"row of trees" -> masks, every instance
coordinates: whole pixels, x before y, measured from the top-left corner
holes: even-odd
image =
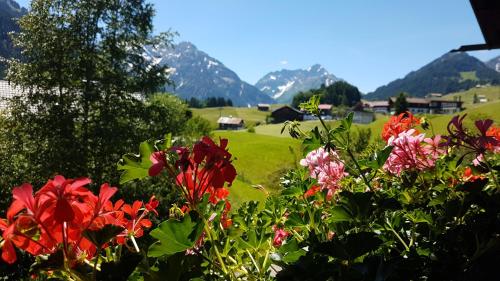
[[[225,99],[222,97],[208,97],[207,99],[203,100],[198,99],[194,97],[193,97],[188,100],[186,100],[186,101],[190,108],[199,108],[212,107],[216,107],[233,106],[233,103],[231,99]]]
[[[305,92],[301,92],[294,96],[292,103],[292,107],[293,106],[297,108],[300,104],[309,100],[313,96],[318,95],[320,98],[320,102],[323,103],[331,104],[335,106],[353,106],[361,100],[361,94],[358,88],[344,81],[340,81],[328,86],[322,85],[319,89],[315,89]]]

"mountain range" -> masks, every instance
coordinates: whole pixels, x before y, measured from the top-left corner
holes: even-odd
[[[447,53],[419,69],[408,74],[403,78],[395,80],[384,86],[379,87],[375,91],[365,95],[365,99],[385,99],[391,96],[395,96],[401,92],[405,92],[414,97],[422,97],[430,93],[435,92],[445,94],[469,89],[477,85],[494,84],[500,84],[500,74],[478,59],[465,53]]]
[[[316,64],[306,69],[289,70],[285,69],[271,72],[265,75],[254,85],[245,82],[233,71],[227,67],[220,61],[210,56],[189,42],[182,42],[172,47],[163,46],[155,48],[148,46],[144,48],[144,57],[156,64],[168,65],[170,69],[170,77],[175,86],[166,86],[165,90],[171,91],[184,99],[189,99],[193,97],[203,100],[209,97],[222,97],[226,99],[231,99],[234,105],[243,106],[254,105],[258,103],[290,103],[297,93],[319,88],[323,85],[328,86],[341,79],[330,73],[322,65]],[[419,69],[411,72],[404,77],[391,82],[364,96],[367,99],[384,99],[402,92],[406,92],[413,96],[420,97],[432,92],[447,93],[470,89],[476,85],[495,84],[500,84],[500,56],[484,62],[465,53],[448,53]],[[15,19],[28,12],[13,0],[0,0],[0,58],[19,57],[21,53],[14,48],[7,33],[20,30]],[[5,64],[2,64],[0,59],[0,80],[4,77]]]
[[[486,65],[491,68],[498,72],[500,72],[500,56],[498,56],[494,58],[485,62]]]
[[[290,103],[297,93],[319,88],[323,85],[328,86],[337,81],[341,80],[334,75],[329,73],[325,68],[318,64],[316,64],[306,69],[287,70],[285,69],[278,71],[270,72],[260,79],[255,85],[258,89],[265,93],[274,99],[279,103]]]
[[[0,75],[0,79],[4,77],[5,64],[1,62],[2,60],[1,58],[10,58],[19,56],[19,51],[14,48],[8,33],[14,31],[19,31],[19,28],[15,19],[19,18],[27,12],[27,10],[23,8],[16,2],[12,0],[0,0]]]
[[[161,65],[165,64],[170,67],[170,78],[174,83],[174,87],[168,87],[166,90],[174,93],[184,99],[196,98],[202,100],[212,97],[222,97],[231,99],[234,105],[239,106],[255,105],[258,103],[274,103],[273,99],[260,91],[254,86],[242,81],[235,72],[226,67],[223,63],[205,53],[189,42],[182,42],[171,47],[161,47],[157,48],[145,47],[144,57],[149,60]]]

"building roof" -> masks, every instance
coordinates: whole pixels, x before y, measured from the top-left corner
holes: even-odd
[[[389,102],[387,101],[367,101],[369,102],[365,102],[367,103],[369,107],[387,107],[389,106]]]
[[[243,121],[243,119],[242,118],[238,118],[229,116],[230,117],[226,117],[222,116],[224,117],[220,117],[217,122],[219,124],[225,124],[238,125],[242,123]]]
[[[419,98],[407,97],[406,100],[408,103],[415,104],[428,104],[429,102],[430,101],[424,98]],[[395,102],[397,98],[398,97],[390,97],[390,100],[393,102]]]
[[[490,0],[470,0],[471,5],[479,25],[485,41],[485,44],[466,45],[451,51],[453,52],[464,51],[483,50],[500,49],[500,1]]]
[[[430,98],[429,101],[435,101],[444,102],[448,102],[463,103],[462,101],[456,100],[451,100],[447,98],[443,97],[439,97],[435,98]]]
[[[256,106],[261,107],[270,107],[270,104],[266,104],[260,103]]]
[[[318,107],[320,110],[330,110],[332,109],[332,105],[330,104],[319,104]]]
[[[408,103],[419,104],[425,104],[429,103],[429,100],[428,100],[424,98],[413,98],[409,97],[408,99],[407,97],[407,101]]]
[[[299,110],[294,108],[287,105],[280,107],[272,111],[272,113],[274,113],[280,111],[284,109],[288,109],[287,108],[299,114],[303,114],[303,112]]]

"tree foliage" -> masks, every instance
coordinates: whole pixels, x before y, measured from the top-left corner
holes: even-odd
[[[408,111],[409,104],[408,104],[405,93],[400,93],[396,99],[394,105],[395,111],[395,115],[398,115],[407,111]]]
[[[358,89],[354,86],[344,81],[340,81],[328,86],[322,85],[320,89],[315,89],[305,92],[301,92],[294,96],[292,103],[292,106],[297,107],[302,103],[308,101],[312,96],[319,95],[321,103],[333,104],[335,106],[354,106],[361,98],[361,94]]]
[[[233,106],[233,104],[232,100],[228,98],[227,100],[222,97],[208,97],[208,98],[204,100],[200,100],[194,97],[192,97],[187,101],[188,103],[190,108],[199,108],[212,107],[216,107]]]
[[[9,61],[8,80],[24,88],[27,94],[12,99],[9,113],[4,117],[2,152],[1,169],[7,176],[2,176],[2,185],[9,186],[26,181],[36,183],[57,173],[64,174],[69,177],[90,176],[97,182],[105,180],[114,182],[118,180],[115,164],[123,153],[131,149],[142,139],[150,134],[157,136],[168,131],[175,134],[181,131],[186,120],[186,105],[171,96],[153,97],[145,102],[146,97],[168,82],[166,67],[153,64],[143,58],[142,51],[145,44],[170,44],[171,34],[166,32],[157,37],[151,37],[154,8],[143,0],[136,1],[98,0],[93,1],[61,0],[33,0],[28,14],[19,20],[20,32],[13,35],[14,44],[23,50],[23,61],[13,59]]]

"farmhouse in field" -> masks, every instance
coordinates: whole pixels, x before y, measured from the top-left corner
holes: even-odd
[[[330,115],[332,114],[331,109],[332,111],[332,105],[330,104],[319,104],[318,107],[321,114],[321,115],[325,116],[326,115]]]
[[[385,114],[389,114],[390,112],[389,102],[386,100],[384,101],[362,101],[363,103],[363,108],[366,110],[371,111],[375,113]]]
[[[448,99],[439,93],[430,93],[424,98],[407,97],[406,100],[408,104],[408,111],[414,114],[453,114],[462,111],[462,107],[463,103],[460,99],[456,100],[452,100]],[[364,109],[375,113],[388,114],[394,113],[394,105],[397,97],[391,97],[387,100],[369,101],[364,100],[362,101]]]
[[[230,116],[228,117],[220,117],[217,122],[220,130],[236,130],[243,129],[244,125],[244,121],[243,119]]]
[[[423,98],[419,98],[407,97],[406,100],[408,104],[408,111],[409,111],[414,114],[423,113],[429,113],[429,102],[427,99]],[[397,97],[390,97],[389,100],[389,105],[392,111],[394,110],[395,104]]]
[[[443,97],[439,94],[431,94],[424,98],[415,98],[409,97],[406,99],[408,103],[408,111],[414,114],[451,114],[456,113],[461,111],[463,102],[459,100],[449,100]],[[396,97],[391,97],[389,100],[389,104],[392,112],[393,111],[395,100],[396,102]]]
[[[258,104],[257,107],[258,110],[261,111],[269,111],[270,107],[270,105],[268,104]]]
[[[429,113],[432,114],[453,114],[462,111],[462,106],[463,102],[459,99],[460,100],[451,100],[444,98],[443,98],[441,94],[432,94],[427,97],[429,101]]]
[[[364,103],[360,102],[358,102],[358,103],[351,108],[350,108],[348,112],[352,112],[353,114],[353,123],[364,124],[368,124],[374,121],[375,119],[375,114],[374,112],[365,110],[364,105]]]
[[[478,101],[480,103],[484,103],[488,102],[488,100],[485,95],[477,95]]]
[[[271,114],[272,122],[275,123],[281,123],[287,121],[303,121],[304,119],[304,113],[298,110],[287,105],[286,105],[274,110]]]

